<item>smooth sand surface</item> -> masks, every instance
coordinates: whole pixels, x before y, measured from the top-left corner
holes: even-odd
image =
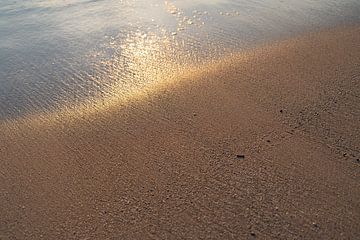
[[[69,122],[59,116],[55,124],[32,124],[25,119],[3,122],[0,127],[0,239],[256,239],[360,239],[360,27],[347,27],[339,29],[307,34],[301,37],[270,44],[229,58],[190,79],[183,79],[167,87],[161,88],[141,100],[130,102],[126,106],[103,109]]]

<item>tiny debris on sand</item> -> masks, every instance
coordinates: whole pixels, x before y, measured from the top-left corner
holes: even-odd
[[[245,155],[239,154],[236,155],[237,158],[243,160],[241,159],[245,159]]]

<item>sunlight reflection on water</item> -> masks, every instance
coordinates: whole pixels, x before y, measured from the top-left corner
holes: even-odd
[[[67,105],[74,105],[86,101],[97,101],[100,97],[124,96],[151,83],[158,81],[190,68],[219,58],[224,55],[270,39],[277,39],[309,29],[331,26],[337,23],[351,23],[359,21],[360,4],[356,0],[287,1],[273,0],[269,1],[221,0],[208,1],[200,0],[149,1],[141,0],[36,0],[24,1],[2,0],[0,6],[0,119],[14,118],[28,114],[45,112]]]

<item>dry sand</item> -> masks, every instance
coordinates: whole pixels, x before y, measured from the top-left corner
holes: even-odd
[[[360,239],[360,229],[360,27],[348,27],[340,29],[308,34],[304,36],[267,45],[230,58],[212,70],[174,84],[168,88],[162,88],[140,101],[135,101],[124,107],[117,107],[93,113],[70,123],[32,125],[25,119],[0,124],[0,239],[256,239]]]

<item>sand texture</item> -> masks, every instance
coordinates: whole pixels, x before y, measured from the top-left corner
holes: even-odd
[[[0,239],[266,239],[360,239],[360,27],[353,26],[316,33],[311,33],[295,38],[269,44],[232,56],[205,68],[202,73],[189,76],[158,89],[147,96],[122,106],[108,107],[69,121],[57,114],[56,121],[23,119],[1,122],[0,127]]]

